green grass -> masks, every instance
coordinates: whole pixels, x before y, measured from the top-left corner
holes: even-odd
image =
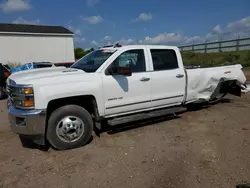
[[[250,67],[250,50],[246,50],[246,51],[224,52],[212,53],[206,53],[208,54],[202,53],[186,52],[182,52],[182,57],[185,65],[192,65],[211,66],[219,66],[236,64],[240,64],[244,67]]]

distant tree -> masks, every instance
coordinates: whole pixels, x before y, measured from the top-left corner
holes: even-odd
[[[92,48],[91,47],[90,52],[94,51],[94,48]]]
[[[75,59],[80,59],[81,58],[90,52],[91,52],[91,48],[90,50],[86,50],[86,52],[84,49],[80,48],[75,48],[74,53],[75,55]],[[93,48],[92,52],[94,50]]]
[[[74,51],[75,57],[75,59],[79,59],[84,56],[85,52],[84,49],[80,48],[76,48]]]

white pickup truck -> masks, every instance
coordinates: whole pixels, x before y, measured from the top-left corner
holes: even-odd
[[[186,105],[190,103],[199,103],[215,101],[221,98],[228,93],[240,96],[243,91],[245,92],[249,91],[241,65],[226,66],[210,68],[205,68],[185,69],[183,64],[182,57],[178,48],[173,46],[149,45],[129,45],[127,46],[117,46],[100,48],[88,54],[74,64],[69,68],[59,67],[31,70],[15,73],[11,75],[7,81],[7,88],[9,97],[8,102],[8,108],[10,125],[13,132],[17,133],[22,138],[27,138],[39,144],[45,144],[47,140],[54,148],[61,150],[77,147],[87,144],[92,134],[95,127],[101,128],[102,122],[108,121],[110,125],[156,116],[172,113],[177,113],[186,110]]]

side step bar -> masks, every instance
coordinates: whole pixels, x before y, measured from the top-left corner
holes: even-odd
[[[108,120],[108,125],[112,126],[120,124],[122,124],[135,121],[147,119],[154,117],[157,117],[170,114],[180,113],[185,111],[188,109],[185,107],[172,107],[170,108],[157,110],[145,112],[129,115],[115,118]]]

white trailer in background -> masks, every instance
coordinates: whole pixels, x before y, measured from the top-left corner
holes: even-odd
[[[13,24],[0,24],[0,50],[1,54],[0,57],[0,62],[4,64],[12,63],[17,64],[24,64],[34,62],[41,62],[64,63],[71,63],[75,62],[74,53],[74,48],[73,37],[74,33],[63,27],[59,26],[49,26],[35,25]]]

